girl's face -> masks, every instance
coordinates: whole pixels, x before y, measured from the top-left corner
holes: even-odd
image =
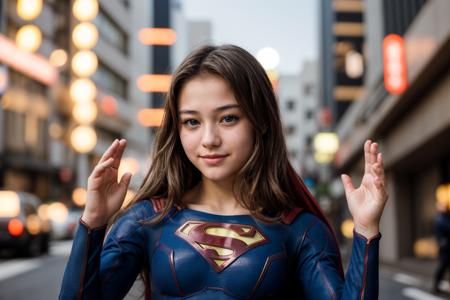
[[[253,150],[254,140],[254,133],[250,122],[237,103],[232,91],[224,80],[219,77],[210,75],[195,76],[185,84],[180,93],[179,102],[180,137],[182,145],[187,156],[196,168],[202,173],[203,177],[213,181],[221,181],[233,179],[236,174],[248,160]]]

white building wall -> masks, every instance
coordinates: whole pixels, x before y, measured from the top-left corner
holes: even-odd
[[[304,63],[302,70],[299,75],[280,76],[279,85],[279,90],[280,108],[284,126],[287,131],[290,125],[295,128],[290,134],[286,131],[286,141],[289,153],[291,154],[291,160],[293,165],[297,172],[301,174],[305,171],[311,171],[314,167],[314,162],[310,156],[307,141],[312,138],[318,129],[317,120],[318,103],[317,82],[318,71],[316,62],[308,61]],[[288,109],[289,101],[294,101],[294,108]]]
[[[301,113],[300,90],[300,80],[298,75],[281,75],[279,78],[279,88],[278,93],[280,110],[285,136],[286,143],[291,163],[296,171],[299,172],[300,168],[300,161],[299,159],[301,134],[300,127],[301,121],[299,117]]]
[[[173,70],[180,64],[189,51],[189,38],[188,34],[189,30],[189,23],[183,10],[183,6],[182,1],[178,0],[172,0],[171,5],[171,21],[172,27],[176,32],[177,37],[175,43],[171,49],[171,58]]]

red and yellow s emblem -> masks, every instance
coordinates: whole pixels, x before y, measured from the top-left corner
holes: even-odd
[[[251,249],[268,242],[268,238],[261,233],[256,227],[249,225],[222,223],[205,222],[197,221],[187,221],[177,229],[176,234],[185,240],[195,248],[212,266],[218,272],[220,272],[234,261],[240,256]]]

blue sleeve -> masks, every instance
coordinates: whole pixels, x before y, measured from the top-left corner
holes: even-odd
[[[139,222],[149,220],[153,211],[148,201],[140,201],[127,211],[112,227],[103,244],[107,226],[91,229],[81,221],[73,243],[72,249],[63,278],[59,299],[69,300],[74,299],[123,299],[133,284],[137,276],[144,266],[146,242],[143,225]]]
[[[354,231],[354,235],[352,253],[349,266],[344,279],[339,272],[340,258],[336,243],[334,237],[327,226],[320,220],[316,217],[310,214],[304,214],[307,215],[299,218],[304,220],[300,221],[302,234],[298,236],[296,247],[297,257],[296,276],[301,288],[302,293],[308,299],[363,299],[367,300],[374,299],[378,299],[378,250],[380,234],[368,240]]]

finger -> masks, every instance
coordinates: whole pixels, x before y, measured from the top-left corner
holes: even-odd
[[[116,138],[111,145],[109,147],[104,153],[99,161],[99,163],[101,163],[107,160],[108,158],[113,157],[114,153],[116,150],[118,144],[118,140]]]
[[[380,166],[381,173],[380,176],[383,184],[386,189],[387,189],[387,184],[386,177],[385,173],[384,166],[383,158],[381,153],[379,153],[377,157],[377,162]]]
[[[380,153],[378,153],[377,158],[377,163],[379,163],[383,168],[383,161],[382,154]]]
[[[377,177],[376,177],[374,181],[374,182],[379,194],[380,194],[380,197],[384,202],[387,198],[387,191],[385,183],[383,182],[381,178]]]
[[[376,163],[378,151],[378,144],[376,143],[372,143],[370,146],[370,157],[369,161],[371,165],[375,163]]]
[[[372,168],[372,172],[373,176],[380,179],[383,183],[384,185],[385,179],[385,175],[383,170],[381,166],[377,163],[375,164],[374,164]]]
[[[119,181],[119,185],[124,187],[127,188],[128,188],[132,175],[132,174],[133,173],[127,172],[121,177],[120,183]]]
[[[344,174],[342,174],[341,177],[341,179],[343,183],[346,196],[348,198],[351,192],[352,192],[356,189],[355,188],[350,177],[348,175]]]
[[[118,169],[121,161],[122,156],[124,152],[126,145],[126,141],[125,139],[121,139],[119,142],[117,150],[114,154],[114,158],[115,162],[114,161],[113,167]]]
[[[128,188],[132,175],[129,171],[122,176],[120,181],[119,184],[119,193],[122,195],[121,198],[125,199],[126,194],[128,190]]]
[[[365,173],[368,173],[370,170],[370,147],[371,141],[369,140],[367,140],[364,145],[364,149],[365,167]]]
[[[94,169],[92,173],[92,178],[96,178],[100,176],[106,169],[106,168],[111,167],[114,162],[114,159],[112,158],[110,158],[105,161],[101,163],[97,164],[97,165]]]
[[[383,164],[382,157],[381,153],[378,153],[377,157],[377,161],[372,166],[373,174],[376,176],[380,177],[383,182],[385,179],[385,174]]]

